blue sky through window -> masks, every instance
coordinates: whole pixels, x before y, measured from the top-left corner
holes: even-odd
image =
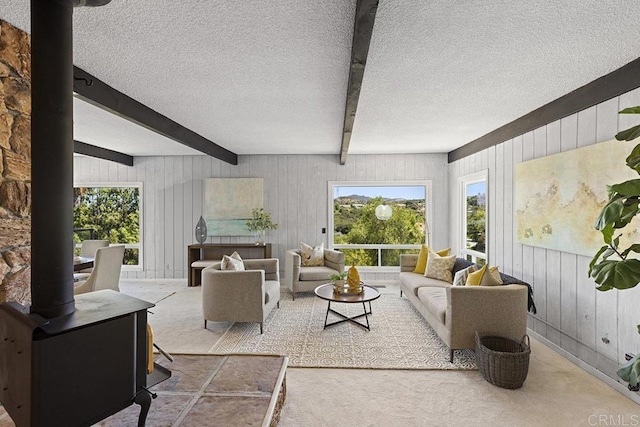
[[[425,186],[334,186],[334,198],[355,195],[365,196],[370,197],[397,198],[409,200],[414,199],[425,199]]]
[[[482,194],[486,194],[486,181],[481,181],[483,182],[479,182],[471,184],[466,185],[466,193],[467,197]]]

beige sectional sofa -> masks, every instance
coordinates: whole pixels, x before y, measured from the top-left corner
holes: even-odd
[[[500,335],[520,339],[526,334],[528,301],[530,290],[525,283],[501,273],[504,283],[520,283],[497,286],[453,286],[446,282],[425,277],[421,274],[413,273],[417,262],[418,255],[401,255],[400,264],[401,270],[399,279],[401,292],[418,310],[450,349],[450,361],[453,361],[453,352],[457,349],[475,349],[475,333]],[[463,259],[457,259],[452,274],[473,264]],[[529,298],[529,309],[535,312],[533,301]]]

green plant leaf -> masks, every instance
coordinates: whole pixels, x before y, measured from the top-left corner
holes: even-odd
[[[624,109],[619,112],[619,114],[640,114],[640,106],[635,106],[633,107],[629,107]]]
[[[597,290],[608,290],[612,288],[621,289],[627,289],[635,287],[640,281],[640,260],[634,259],[626,259],[624,260],[604,260],[594,265],[591,271],[591,275],[600,286]]]
[[[640,195],[640,179],[635,179],[627,181],[622,183],[616,184],[609,186],[610,191],[614,191],[618,193],[623,196],[636,196]]]
[[[604,285],[596,287],[596,290],[601,291],[607,291],[613,289],[615,289],[611,286],[607,285]]]
[[[640,212],[638,208],[638,201],[630,198],[623,203],[624,206],[619,220],[614,224],[614,228],[618,229],[622,228],[632,221],[634,217]]]
[[[636,126],[620,132],[616,134],[615,138],[620,141],[630,141],[640,136],[640,125],[636,125]]]
[[[588,273],[590,277],[592,272],[593,267],[596,263],[601,255],[608,249],[609,249],[609,246],[602,246],[598,251],[594,257],[592,259],[589,265],[589,269]]]
[[[640,333],[640,325],[637,325],[638,331],[639,335]]]
[[[600,230],[603,236],[603,241],[609,245],[611,245],[614,232],[614,229],[613,224],[608,224],[601,230]]]
[[[616,253],[614,249],[610,248],[609,248],[602,254],[602,258],[605,259],[606,259],[612,255]]]
[[[627,166],[639,173],[640,173],[640,144],[639,144],[634,147],[632,151],[626,159],[626,162]]]
[[[630,252],[639,253],[640,253],[640,244],[632,244],[632,245],[621,253],[622,257],[625,258],[627,257]]]
[[[602,210],[595,223],[595,228],[601,231],[603,231],[607,225],[613,224],[620,220],[624,208],[623,203],[621,199],[617,199],[609,202]]]

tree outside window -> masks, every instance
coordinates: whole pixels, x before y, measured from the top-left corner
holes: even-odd
[[[476,262],[481,265],[486,262],[487,246],[486,238],[487,222],[487,176],[486,171],[470,175],[460,178],[462,198],[462,233],[461,252],[466,259]]]
[[[345,253],[346,263],[361,266],[399,266],[400,253],[417,253],[421,244],[425,243],[427,230],[426,213],[426,185],[341,185],[333,184],[332,189],[333,246]],[[375,211],[379,205],[388,205],[392,210],[392,216],[387,220],[377,219]],[[393,248],[393,246],[413,246],[415,249]]]
[[[80,186],[74,188],[74,242],[79,243],[89,238],[109,240],[110,244],[125,244],[125,253],[123,265],[141,265],[140,244],[141,240],[140,225],[140,186],[99,186]]]

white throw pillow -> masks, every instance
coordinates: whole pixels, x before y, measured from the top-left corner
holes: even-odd
[[[239,254],[235,251],[231,256],[225,255],[223,257],[221,265],[221,270],[241,271],[245,270],[243,261]]]
[[[476,269],[475,265],[472,265],[455,273],[453,280],[453,286],[465,286],[467,278],[469,274],[476,271]]]
[[[313,247],[302,242],[300,242],[300,250],[301,262],[302,266],[324,266],[324,242],[315,247]]]

